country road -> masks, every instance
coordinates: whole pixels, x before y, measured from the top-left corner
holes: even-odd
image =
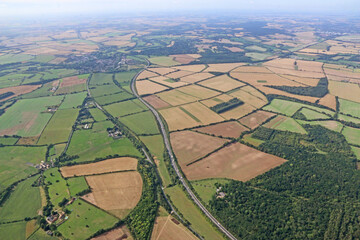
[[[174,154],[173,154],[169,139],[164,125],[159,114],[153,107],[140,97],[135,88],[135,81],[138,76],[142,71],[138,73],[132,78],[130,87],[132,92],[141,102],[147,106],[154,115],[159,126],[164,140],[165,146],[170,157],[172,167],[173,167],[180,181],[194,202],[211,221],[230,239],[232,240],[236,240],[236,238],[224,227],[218,222],[216,218],[212,216],[212,215],[204,206],[199,200],[190,188],[185,180],[182,176],[178,167],[175,161]],[[147,59],[148,65],[149,67],[149,62]]]

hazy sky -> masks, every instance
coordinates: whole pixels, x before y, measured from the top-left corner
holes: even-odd
[[[267,11],[271,12],[276,11],[307,12],[325,12],[342,14],[347,12],[360,13],[360,0],[267,0],[0,0],[0,15],[7,15],[11,16],[20,15],[39,15],[61,13],[91,13],[95,12],[99,13],[112,12],[131,12],[135,11],[142,12],[166,11],[213,10],[233,10],[243,11],[250,10]]]

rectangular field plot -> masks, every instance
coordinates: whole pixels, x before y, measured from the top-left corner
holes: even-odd
[[[62,177],[58,170],[58,168],[52,168],[44,172],[45,182],[47,184],[49,184],[48,191],[50,199],[55,208],[59,208],[58,203],[59,203],[64,199],[62,198],[67,198],[67,200],[70,196],[70,194],[68,190],[67,183]]]
[[[39,164],[40,162],[45,160],[46,147],[34,147],[12,146],[6,147],[0,147],[0,189],[3,190],[7,187],[13,183],[26,177],[39,171],[34,167],[35,164]]]
[[[89,84],[90,85],[98,85],[109,84],[113,84],[113,74],[107,73],[94,73],[91,78]]]
[[[231,90],[245,85],[244,83],[237,81],[233,79],[226,75],[220,75],[201,82],[199,84],[206,87],[217,90],[222,92],[226,92]]]
[[[140,174],[135,171],[130,172],[123,172],[100,175],[92,176],[87,176],[86,180],[93,191],[82,198],[89,202],[102,209],[109,211],[118,217],[123,218],[136,206],[139,201],[141,197],[142,191],[142,179]]]
[[[140,95],[144,95],[151,94],[163,91],[164,90],[168,89],[168,87],[163,86],[159,84],[152,82],[148,80],[144,80],[142,81],[136,81],[136,87],[137,91]]]
[[[307,124],[314,125],[319,125],[329,129],[330,130],[338,132],[341,132],[342,128],[343,130],[343,126],[340,122],[331,120],[319,121],[311,121],[295,120],[299,123],[303,125]]]
[[[190,131],[182,131],[180,132],[174,132],[170,134],[171,144],[178,161],[181,166],[184,166],[202,157],[220,147],[225,143],[229,141],[227,140],[210,136],[203,134]]]
[[[87,92],[81,92],[83,93],[72,94],[66,95],[64,100],[62,104],[60,105],[59,109],[76,108],[82,105],[83,102],[87,95]]]
[[[35,136],[39,135],[53,114],[47,112],[47,107],[57,105],[59,105],[63,97],[62,95],[57,97],[48,97],[32,99],[21,100],[17,102],[4,113],[0,118],[0,135],[17,135],[26,137],[29,136]]]
[[[180,78],[181,81],[184,82],[191,83],[195,83],[199,81],[207,79],[212,77],[214,76],[216,76],[210,73],[207,73],[203,72],[205,73],[200,72],[202,73],[197,73]]]
[[[26,222],[24,221],[20,222],[18,222],[5,224],[1,224],[0,227],[0,239],[6,239],[10,236],[14,239],[23,240],[21,239],[26,239]]]
[[[171,78],[164,76],[160,76],[156,77],[150,78],[151,81],[158,83],[162,85],[164,85],[171,88],[175,88],[183,86],[189,84],[189,83],[178,81],[175,80]]]
[[[103,121],[107,119],[107,117],[100,109],[96,108],[90,108],[89,111],[92,116],[93,117],[95,121],[100,122],[98,121]]]
[[[114,84],[106,84],[108,85],[104,85],[94,86],[90,87],[91,96],[95,98],[98,97],[106,95],[110,95],[116,93],[118,93],[122,91],[119,87]]]
[[[339,120],[350,122],[356,123],[360,123],[360,118],[356,118],[342,114],[339,114],[338,117]]]
[[[205,88],[200,86],[194,85],[189,85],[191,86],[187,86],[179,88],[177,90],[189,95],[199,98],[199,99],[210,98],[220,94],[219,92]]]
[[[106,111],[108,111],[112,116],[117,117],[123,116],[135,113],[141,112],[147,110],[146,106],[139,101],[140,100],[134,99],[136,100],[131,100],[117,103],[111,104],[104,107]]]
[[[113,127],[113,124],[111,122],[106,121],[104,122],[100,122],[94,123],[92,130],[79,130],[75,131],[71,140],[67,153],[69,155],[77,155],[80,157],[74,161],[78,162],[91,161],[97,158],[102,158],[107,156],[116,154],[120,155],[141,156],[141,155],[133,145],[129,139],[125,138],[118,139],[114,139],[108,136],[107,127]]]
[[[130,82],[135,75],[136,75],[138,71],[136,70],[131,70],[133,71],[129,71],[116,73],[115,74],[114,76],[115,80],[121,84],[121,83]]]
[[[256,110],[254,107],[246,103],[242,105],[225,112],[221,114],[220,115],[224,118],[228,120],[231,119],[238,119]]]
[[[149,78],[159,76],[157,73],[152,72],[145,70],[142,72],[141,73],[137,78],[137,80],[140,80]]]
[[[333,95],[343,99],[355,102],[360,103],[360,88],[358,84],[354,84],[350,83],[335,81],[329,81],[329,87],[328,85],[329,91],[332,95]]]
[[[57,95],[64,94],[68,94],[82,92],[86,90],[86,84],[77,84],[79,85],[75,85],[63,87],[58,88],[58,90],[54,93]]]
[[[173,106],[181,105],[184,104],[197,101],[199,98],[184,93],[177,90],[170,90],[172,91],[161,92],[163,93],[158,93],[157,95],[160,99]]]
[[[241,89],[237,90],[237,91],[230,93],[230,95],[239,99],[245,103],[246,103],[256,108],[260,108],[266,104],[267,104],[267,101],[263,99],[253,95],[250,93]]]
[[[213,125],[211,125],[204,127],[193,129],[197,131],[209,134],[213,134],[216,136],[232,138],[238,138],[242,132],[243,132],[249,129],[236,122],[237,121],[229,121],[231,122],[226,122],[220,123]]]
[[[180,109],[182,110],[197,122],[201,125],[206,125],[217,122],[221,122],[225,119],[211,110],[204,105],[198,102],[194,102],[196,103],[192,103],[181,106]]]
[[[282,116],[277,116],[277,117],[273,119],[269,122],[264,125],[264,127],[270,128],[278,130],[287,131],[303,134],[307,134],[306,133],[305,129],[293,119],[288,117]]]
[[[221,72],[225,73],[230,71],[238,67],[245,65],[244,63],[221,63],[217,64],[209,64],[208,63],[209,67],[203,71],[207,72]]]
[[[209,178],[228,178],[241,181],[247,181],[255,177],[268,171],[273,168],[283,164],[286,160],[257,150],[240,143],[235,143],[220,150],[201,160],[183,168],[182,169],[189,180],[199,180]]]
[[[276,114],[260,110],[257,111],[247,116],[240,119],[239,122],[244,125],[250,128],[250,129],[254,129],[261,125],[264,122],[271,117],[275,116]]]
[[[157,123],[153,115],[150,111],[145,111],[147,112],[136,113],[138,114],[129,115],[124,117],[120,117],[119,120],[129,128],[137,134],[156,134],[160,133],[158,128]]]
[[[305,116],[307,120],[308,120],[324,119],[328,119],[330,118],[329,116],[318,112],[307,108],[302,108],[299,112]]]
[[[197,240],[198,238],[194,236],[192,232],[191,232],[185,227],[181,224],[175,219],[171,216],[170,215],[166,216],[158,216],[155,221],[151,239],[164,240],[172,239],[173,240]]]
[[[351,146],[352,150],[357,158],[359,161],[360,159],[360,148],[358,147]]]
[[[136,170],[137,168],[137,159],[128,157],[117,158],[109,159],[98,162],[91,163],[72,166],[65,166],[60,169],[62,174],[65,178],[77,176],[91,175],[104,173],[121,171]]]
[[[182,129],[194,127],[200,125],[198,121],[196,120],[191,116],[185,112],[179,107],[174,107],[165,109],[159,111],[162,116],[165,120],[168,126],[170,132],[171,131],[180,130]]]
[[[196,72],[200,72],[206,68],[206,66],[202,64],[198,64],[200,65],[192,65],[180,66],[176,66],[172,68],[177,69],[185,71]]]
[[[79,199],[74,201],[71,205],[65,207],[72,212],[69,216],[69,219],[62,224],[58,227],[58,231],[65,237],[69,239],[86,239],[101,229],[105,229],[113,227],[117,223],[118,219],[95,207],[82,200]]]
[[[161,99],[156,95],[149,95],[151,96],[147,96],[143,98],[143,99],[156,109],[159,109],[171,106],[166,102]]]
[[[223,94],[216,96],[212,98],[201,101],[201,103],[202,103],[208,107],[212,107],[220,103],[222,103],[230,101],[230,100],[234,98],[226,94]]]
[[[351,144],[359,145],[360,141],[360,129],[356,128],[346,127],[345,126],[342,132],[342,133],[345,137],[347,141]]]
[[[350,101],[342,99],[339,99],[340,107],[340,112],[346,114],[348,114],[355,117],[360,118],[360,103]]]
[[[40,145],[46,145],[52,143],[52,144],[56,143],[67,142],[74,123],[77,118],[79,110],[80,109],[64,109],[62,110],[57,110],[51,119],[42,133],[38,143]]]
[[[123,101],[131,99],[135,98],[134,97],[133,95],[125,91],[121,91],[121,92],[109,95],[102,96],[100,97],[96,97],[95,99],[98,104],[102,105],[106,105],[112,103]]]
[[[71,196],[75,196],[80,193],[81,193],[86,190],[90,188],[89,187],[84,177],[74,177],[66,180],[70,193]]]

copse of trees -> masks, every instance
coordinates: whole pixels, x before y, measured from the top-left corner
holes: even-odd
[[[210,107],[210,109],[219,114],[230,110],[243,104],[244,104],[244,102],[236,98],[234,98],[230,100],[229,101],[218,104],[214,106]]]

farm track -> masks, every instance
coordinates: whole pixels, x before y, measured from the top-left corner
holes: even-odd
[[[173,214],[174,213],[182,222],[186,222],[184,220],[176,211],[167,197],[164,190],[164,187],[161,185],[162,194],[164,198],[170,207]],[[153,165],[154,163],[152,162],[150,157],[147,151],[143,148],[141,149],[146,157],[146,160],[152,164]],[[198,238],[203,240],[203,239],[192,227],[188,226],[187,226],[191,231],[194,235],[196,235]],[[90,96],[91,98],[91,93],[89,87],[89,78],[87,82],[86,81],[86,86],[89,98]],[[106,112],[94,99],[94,100],[93,100],[97,108],[103,112],[106,113]],[[132,80],[132,81],[137,78],[137,76],[143,71],[140,71],[140,72],[136,74]],[[140,98],[138,98],[142,101],[145,101]],[[137,92],[136,95],[134,96],[137,96]],[[104,114],[106,115],[108,114]],[[149,65],[149,62],[148,63]]]
[[[175,159],[165,127],[159,114],[153,107],[140,97],[135,88],[135,81],[138,76],[143,70],[138,73],[132,78],[130,87],[132,92],[144,105],[148,107],[153,114],[160,128],[161,133],[163,137],[166,148],[171,160],[171,164],[177,175],[181,183],[193,201],[201,210],[219,229],[222,232],[231,240],[237,240],[226,228],[222,226],[218,220],[210,213],[196,196],[190,188],[186,181],[183,177],[176,163]],[[148,65],[149,67],[149,61],[147,61]]]

